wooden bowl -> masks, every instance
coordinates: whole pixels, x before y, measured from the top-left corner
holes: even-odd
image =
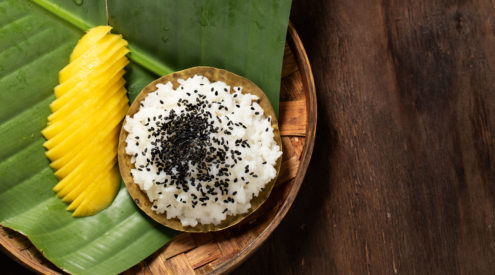
[[[300,188],[310,160],[314,144],[317,114],[316,95],[312,73],[304,48],[294,28],[289,23],[282,74],[279,116],[279,123],[284,152],[280,174],[270,197],[260,208],[241,223],[233,227],[219,232],[209,233],[182,233],[176,236],[172,241],[132,268],[123,273],[127,274],[195,274],[222,274],[230,271],[241,263],[261,245],[279,224],[292,204]],[[59,274],[63,272],[46,260],[27,238],[16,232],[0,226],[0,244],[3,249],[16,260],[35,271],[46,274]]]
[[[264,203],[269,196],[276,182],[276,177],[265,185],[264,190],[250,201],[251,207],[247,213],[227,217],[226,219],[217,225],[209,224],[199,224],[193,227],[189,226],[183,226],[178,218],[167,219],[166,214],[158,214],[152,210],[152,203],[147,196],[134,181],[134,179],[131,175],[131,169],[136,169],[135,165],[131,161],[131,156],[127,155],[125,151],[127,144],[126,140],[128,136],[128,132],[122,127],[119,138],[118,153],[118,162],[121,175],[129,193],[138,207],[150,217],[154,220],[163,225],[178,231],[189,232],[210,232],[222,230],[235,225],[255,211]],[[163,84],[172,83],[174,89],[177,89],[179,85],[179,79],[187,79],[199,75],[205,76],[211,82],[222,81],[231,87],[231,92],[234,92],[233,88],[239,86],[243,88],[241,93],[249,93],[258,96],[258,102],[263,110],[266,117],[272,117],[271,123],[274,133],[274,138],[279,147],[282,148],[282,144],[276,115],[272,107],[268,98],[260,88],[252,82],[245,78],[225,70],[206,66],[198,66],[169,74],[158,79],[147,85],[137,96],[130,107],[127,114],[132,117],[139,111],[141,102],[151,93],[157,90],[156,84]],[[278,176],[281,166],[281,157],[277,160],[275,168]],[[122,124],[125,125],[126,121]]]

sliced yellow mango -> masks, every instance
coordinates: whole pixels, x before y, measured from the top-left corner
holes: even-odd
[[[73,171],[76,164],[80,163],[84,158],[94,150],[94,146],[98,141],[104,144],[108,144],[114,137],[120,129],[120,120],[116,119],[112,119],[108,124],[103,124],[101,128],[105,135],[105,136],[100,139],[93,139],[91,143],[80,143],[75,146],[71,151],[59,157],[55,156],[56,160],[50,163],[50,167],[57,170],[57,171],[65,169],[66,166],[71,166]]]
[[[117,150],[117,146],[112,146],[109,149],[105,148],[100,148],[97,144],[108,144],[111,140],[118,132],[121,129],[115,129],[110,133],[110,137],[105,140],[101,139],[96,140],[96,142],[92,143],[88,150],[83,149],[83,154],[78,154],[72,159],[55,172],[55,176],[58,178],[64,178],[68,176],[75,168],[83,162],[81,161],[87,160],[95,162],[95,165],[101,165],[101,163],[96,163],[97,157],[101,155],[105,155],[108,153],[110,153],[107,158],[111,158],[115,155],[115,150]],[[101,160],[102,162],[106,160]]]
[[[72,201],[67,208],[67,210],[72,211],[76,209],[92,192],[92,190],[89,185],[81,192],[77,198]],[[92,182],[95,183],[100,183],[104,182],[105,177],[109,177],[108,176],[106,173],[102,173]]]
[[[85,216],[92,215],[96,213],[110,205],[113,199],[117,192],[120,185],[120,180],[118,176],[118,171],[115,165],[114,168],[108,173],[110,177],[104,179],[102,183],[96,184],[90,189],[91,191],[88,195],[74,211],[73,216]],[[108,194],[112,194],[112,197],[108,196]]]
[[[56,170],[62,169],[64,167],[69,165],[80,163],[84,157],[92,152],[95,142],[102,142],[106,144],[112,140],[116,132],[120,131],[120,121],[115,122],[113,120],[112,123],[106,124],[102,126],[106,128],[104,128],[106,132],[105,133],[106,136],[99,141],[93,140],[93,142],[89,144],[81,143],[77,144],[71,151],[64,155],[59,157],[54,161],[50,163],[50,167]],[[108,131],[106,130],[110,129],[111,127],[115,128]]]
[[[73,77],[82,77],[90,73],[92,69],[102,64],[107,62],[115,53],[121,50],[126,52],[126,48],[124,48],[128,43],[119,36],[108,36],[102,39],[85,53],[74,60],[68,65],[62,69],[59,73],[59,81],[62,83]],[[117,59],[111,59],[112,61]],[[85,68],[82,71],[81,68]]]
[[[78,143],[82,142],[86,139],[91,138],[92,133],[95,128],[94,126],[107,118],[109,112],[113,109],[122,108],[122,105],[128,103],[119,98],[113,96],[105,107],[100,109],[99,112],[86,116],[82,111],[80,117],[85,119],[76,124],[74,121],[66,122],[67,128],[63,130],[68,134],[58,134],[51,137],[44,143],[44,147],[50,150],[46,153],[49,158],[53,151],[70,149],[67,147],[74,146]],[[53,127],[51,125],[47,127]]]
[[[62,83],[60,83],[55,87],[54,92],[57,99],[65,95],[72,89],[82,82],[88,79],[87,75],[78,75],[77,77],[73,77]],[[123,65],[119,63],[124,63],[127,59],[123,61],[121,59],[117,59],[112,62],[104,63],[103,66],[99,66],[91,73],[94,75],[102,75],[111,76],[111,74],[108,74],[106,71],[116,67],[118,71],[122,68],[119,66],[125,66],[128,62]],[[116,57],[120,56],[121,57],[125,55],[129,51],[123,50],[116,53]],[[73,94],[67,96],[71,97]],[[84,89],[84,85],[80,85],[83,87]]]
[[[43,135],[49,140],[46,143],[46,148],[49,149],[53,148],[52,144],[60,144],[54,139],[60,135],[60,139],[64,137],[69,133],[73,133],[74,129],[72,128],[77,128],[77,125],[74,125],[70,122],[82,116],[86,116],[87,124],[94,123],[105,119],[105,115],[116,113],[114,108],[126,105],[128,102],[126,98],[120,98],[113,96],[107,100],[107,106],[96,105],[89,100],[81,105],[80,108],[74,108],[74,111],[67,115],[67,120],[58,120],[51,124],[42,131]],[[117,91],[112,92],[122,92],[123,87],[119,87]],[[87,107],[93,107],[89,111]],[[92,128],[92,124],[88,126]],[[116,109],[120,111],[122,109]]]
[[[95,185],[102,184],[100,183],[104,181],[109,179],[108,178],[112,176],[108,172],[112,170],[113,166],[108,166],[110,167],[106,167],[104,172],[103,173],[99,173],[91,183],[82,190],[79,191],[81,191],[75,199],[71,202],[67,208],[67,210],[73,210],[83,202],[89,196],[90,196],[95,188]],[[70,195],[69,193],[66,197]],[[72,190],[71,193],[73,192]]]
[[[93,80],[93,82],[91,83],[80,82],[74,87],[65,95],[57,99],[50,104],[50,108],[53,113],[49,116],[49,120],[52,121],[56,119],[56,116],[64,117],[67,113],[67,110],[69,110],[79,103],[89,97],[90,99],[99,100],[98,96],[101,97],[108,96],[108,92],[104,93],[98,92],[100,88],[101,89],[109,89],[109,87],[123,87],[125,84],[125,80],[122,78],[125,72],[122,68],[128,63],[122,62],[121,64],[117,64],[112,70],[116,70],[116,74],[111,75],[110,78],[112,82],[108,82],[108,77],[101,77]],[[85,94],[81,93],[81,88],[88,84],[94,87],[92,94]],[[111,74],[106,72],[101,75],[107,76]],[[59,113],[59,111],[64,111],[65,110],[66,112]],[[123,57],[124,61],[126,61]],[[93,95],[95,96],[88,96]]]
[[[92,46],[97,43],[100,39],[107,35],[111,31],[112,27],[110,26],[97,26],[87,31],[86,35],[85,35],[81,38],[71,54],[70,59],[70,61],[72,61],[84,53]]]
[[[59,72],[59,83],[54,90],[56,100],[50,104],[52,113],[48,118],[48,126],[41,132],[47,140],[44,145],[47,150],[46,155],[51,161],[50,165],[55,171],[55,175],[60,181],[52,188],[63,201],[69,203],[67,210],[73,211],[73,216],[85,216],[92,215],[102,210],[111,204],[120,186],[120,177],[116,167],[118,138],[121,122],[128,110],[128,100],[123,77],[125,73],[124,68],[129,62],[126,55],[129,51],[126,47],[128,43],[120,35],[110,34],[111,26],[100,26],[91,29],[81,38],[71,54],[70,63]]]
[[[85,189],[93,183],[95,178],[97,178],[100,174],[104,173],[112,167],[115,163],[115,158],[112,158],[107,155],[101,158],[101,163],[96,165],[89,163],[85,163],[84,167],[88,169],[84,173],[88,174],[79,180],[77,186],[73,186],[71,187],[67,186],[63,188],[57,195],[62,198],[63,202],[71,202]],[[116,154],[116,151],[110,153]]]
[[[54,92],[57,99],[63,96],[74,87],[82,81],[87,80],[88,78],[87,70],[85,70],[77,74],[63,82],[59,82],[59,85],[55,86]],[[113,59],[109,62],[105,62],[100,66],[95,67],[93,72],[92,70],[91,72],[92,75],[101,75],[112,66],[115,66],[115,63],[119,63],[121,57],[128,53],[128,49],[121,49],[108,59]]]

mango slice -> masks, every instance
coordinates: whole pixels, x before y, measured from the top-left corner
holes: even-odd
[[[66,210],[73,211],[73,216],[86,216],[93,215],[109,206],[115,197],[120,186],[120,178],[116,163],[120,125],[129,107],[124,77],[125,67],[129,62],[126,55],[129,51],[126,47],[127,43],[121,35],[111,34],[111,26],[99,26],[91,29],[81,38],[71,54],[70,63],[59,72],[59,84],[54,90],[56,99],[51,103],[50,107],[52,112],[48,118],[48,126],[41,132],[47,140],[43,145],[47,150],[46,155],[51,162],[50,166],[55,170],[55,176],[60,180],[53,189],[63,202],[70,203]]]

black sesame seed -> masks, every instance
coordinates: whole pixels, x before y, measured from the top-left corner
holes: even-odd
[[[233,144],[223,137],[217,138],[210,134],[221,133],[231,135],[234,129],[233,125],[247,129],[242,123],[233,123],[228,116],[224,116],[228,121],[226,129],[219,127],[214,127],[214,119],[212,113],[205,110],[209,105],[217,103],[220,110],[229,110],[220,101],[208,102],[205,95],[199,95],[193,103],[183,99],[178,100],[184,105],[184,110],[178,111],[171,110],[168,115],[158,116],[158,122],[148,129],[151,133],[148,138],[155,137],[151,143],[152,147],[150,151],[151,157],[146,158],[146,166],[156,166],[156,174],[165,173],[171,177],[170,186],[174,186],[179,190],[186,192],[192,187],[201,193],[201,199],[191,195],[193,208],[196,204],[206,205],[205,201],[211,200],[219,201],[217,195],[229,195],[229,182],[237,182],[239,178],[229,179],[231,175],[229,168],[233,167],[242,154],[239,150],[231,150]],[[250,147],[246,140],[239,139],[235,141],[235,146]],[[164,180],[161,184],[166,188],[168,180]],[[216,174],[212,174],[212,167],[217,167]],[[226,202],[234,202],[234,199],[229,197]],[[178,199],[178,193],[173,196]],[[245,173],[249,174],[249,167]],[[156,116],[152,120],[157,121]],[[193,172],[195,177],[191,178]],[[181,202],[186,203],[181,198]],[[219,90],[214,92],[218,94]],[[223,120],[217,117],[219,121]],[[251,172],[251,176],[255,175]]]

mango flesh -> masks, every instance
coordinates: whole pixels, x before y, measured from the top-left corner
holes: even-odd
[[[129,62],[126,55],[129,51],[126,47],[127,43],[120,35],[110,34],[111,26],[99,26],[91,29],[81,38],[71,54],[70,63],[59,72],[59,84],[54,90],[56,99],[50,106],[52,112],[48,119],[48,126],[41,132],[47,140],[43,145],[47,150],[46,155],[51,162],[50,166],[55,170],[55,176],[60,180],[53,189],[64,202],[69,203],[67,210],[73,211],[73,216],[86,216],[93,215],[109,206],[115,197],[120,186],[120,176],[116,165],[118,140],[121,122],[128,110],[128,100],[124,77],[124,68]]]

